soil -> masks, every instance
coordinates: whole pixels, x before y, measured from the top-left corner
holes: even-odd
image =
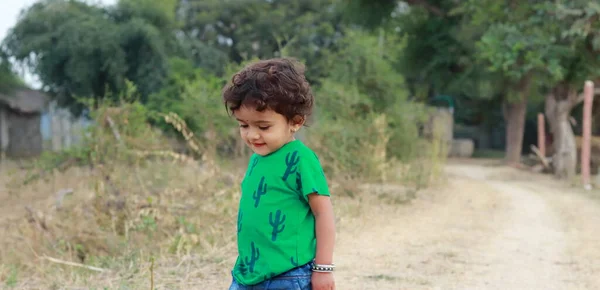
[[[448,179],[443,188],[432,189],[421,194],[410,205],[373,207],[356,220],[356,227],[343,229],[338,236],[336,260],[339,265],[336,275],[337,289],[352,290],[391,289],[600,289],[600,211],[600,200],[592,194],[565,185],[549,177],[504,167],[486,165],[480,162],[450,162],[447,167]]]

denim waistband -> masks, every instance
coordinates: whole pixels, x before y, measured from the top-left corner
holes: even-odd
[[[272,278],[273,279],[282,279],[294,277],[309,276],[312,274],[312,268],[313,264],[314,263],[310,262],[306,264],[298,267]]]

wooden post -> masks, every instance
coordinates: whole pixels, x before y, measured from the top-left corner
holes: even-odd
[[[545,144],[545,123],[544,114],[540,113],[538,115],[538,146],[540,153],[544,159],[546,157]]]
[[[590,178],[590,164],[591,142],[591,130],[592,112],[592,108],[594,88],[594,83],[591,81],[586,81],[584,88],[583,124],[581,156],[581,171],[584,188],[588,190],[591,189]]]

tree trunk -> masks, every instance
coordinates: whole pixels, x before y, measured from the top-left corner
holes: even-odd
[[[558,178],[563,178],[570,179],[574,177],[576,173],[577,159],[577,151],[575,137],[570,123],[568,120],[570,111],[566,112],[562,111],[557,113],[556,119],[551,122],[553,129],[555,149],[555,154],[553,158],[554,172]]]
[[[527,108],[527,104],[532,75],[527,73],[519,82],[516,88],[517,89],[518,99],[514,101],[509,100],[506,98],[503,105],[503,113],[506,125],[506,151],[505,160],[508,165],[520,165],[525,125],[525,120]]]
[[[552,162],[555,176],[561,179],[570,179],[574,177],[576,173],[577,163],[577,150],[575,136],[570,121],[570,113],[573,107],[582,101],[577,95],[576,91],[570,90],[565,86],[558,86],[553,91],[546,96],[545,101],[545,111],[553,137],[553,145],[554,153]]]
[[[505,158],[507,163],[512,165],[519,164],[521,159],[522,147],[524,131],[526,111],[527,107],[527,99],[524,95],[518,102],[505,102],[504,107],[504,114],[506,125],[506,153]]]

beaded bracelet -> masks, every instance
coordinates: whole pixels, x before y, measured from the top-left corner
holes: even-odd
[[[327,265],[322,265],[314,263],[312,267],[312,271],[315,272],[333,272],[335,268],[335,264]]]

